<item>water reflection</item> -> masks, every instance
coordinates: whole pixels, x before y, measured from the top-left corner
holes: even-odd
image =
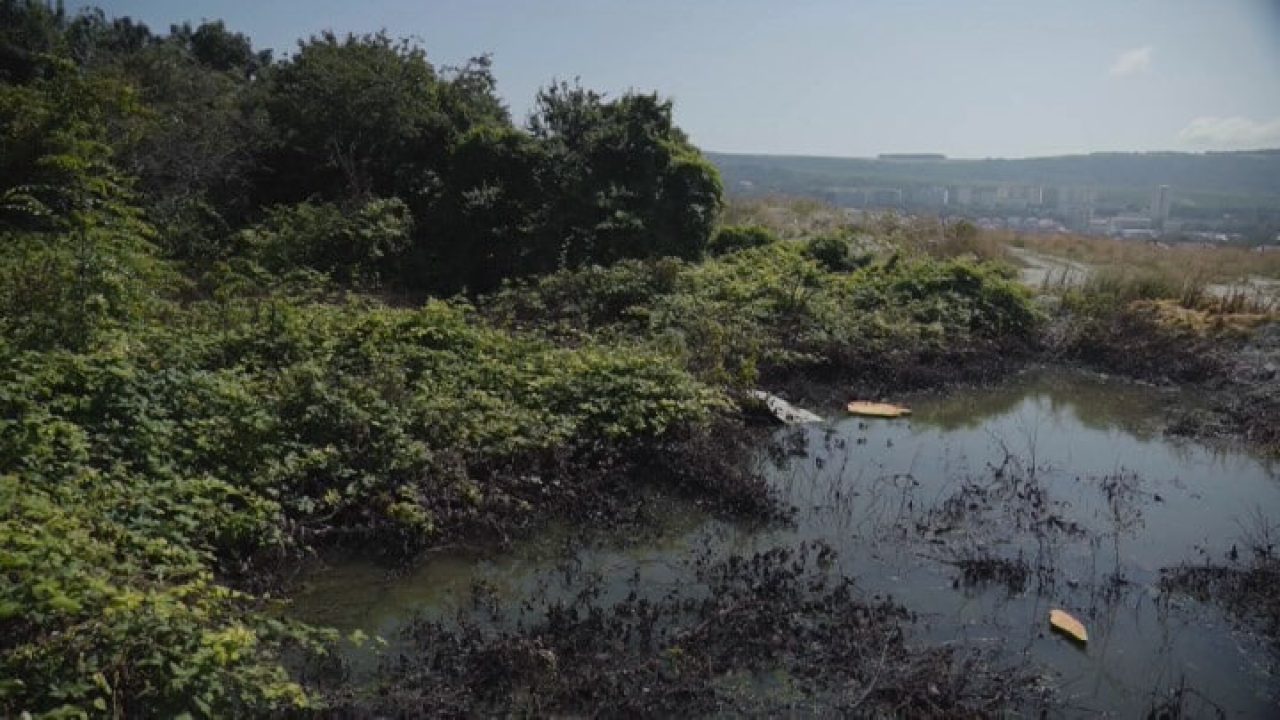
[[[913,398],[913,418],[886,422],[843,417],[827,424],[779,430],[777,447],[760,455],[760,469],[797,513],[794,525],[763,528],[729,525],[666,499],[665,526],[642,539],[596,536],[583,543],[580,533],[559,527],[507,552],[442,553],[397,576],[357,559],[340,560],[314,578],[294,609],[301,617],[347,629],[358,627],[390,638],[414,611],[447,617],[465,607],[479,587],[501,607],[516,607],[532,598],[568,596],[590,581],[608,604],[636,588],[658,595],[678,586],[697,593],[689,563],[694,556],[722,556],[821,539],[839,552],[831,570],[854,578],[866,593],[890,594],[922,617],[915,641],[999,647],[1005,662],[1043,667],[1063,691],[1068,714],[1140,715],[1151,705],[1152,693],[1185,683],[1233,715],[1272,717],[1277,696],[1269,648],[1238,632],[1216,608],[1161,596],[1155,589],[1161,567],[1218,557],[1240,536],[1242,520],[1255,513],[1280,518],[1280,483],[1275,468],[1241,451],[1168,440],[1159,433],[1163,413],[1187,397],[1090,375],[1051,370],[1023,375],[1004,386]],[[1066,608],[1086,621],[1092,640],[1083,649],[1047,633],[1046,616],[1052,607]]]
[[[912,419],[917,423],[934,426],[943,430],[974,429],[995,418],[1008,415],[1035,399],[1036,413],[1051,417],[1069,416],[1089,429],[1123,431],[1142,439],[1154,437],[1163,425],[1162,420],[1172,406],[1199,402],[1200,398],[1186,392],[1159,389],[1135,383],[1082,372],[1068,372],[1040,369],[1021,374],[996,387],[926,398],[923,405],[917,405]]]

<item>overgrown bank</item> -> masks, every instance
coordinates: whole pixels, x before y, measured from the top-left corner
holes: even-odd
[[[156,36],[141,26],[90,12],[71,18],[38,2],[4,0],[0,108],[0,576],[0,713],[242,716],[313,707],[319,695],[282,663],[291,653],[324,653],[338,640],[331,632],[281,620],[268,598],[275,567],[332,542],[349,542],[395,556],[479,536],[506,538],[556,516],[599,522],[635,514],[640,487],[653,484],[738,514],[769,515],[777,509],[735,455],[744,448],[732,393],[763,376],[819,367],[875,379],[885,366],[945,370],[956,357],[981,360],[1032,338],[1035,318],[1023,294],[991,266],[905,255],[865,258],[842,238],[805,248],[776,244],[702,261],[722,204],[720,181],[671,122],[670,105],[650,95],[607,100],[580,88],[557,86],[540,95],[540,114],[524,130],[509,123],[484,62],[442,76],[414,46],[379,37],[313,37],[292,57],[275,63],[217,22]],[[483,300],[421,300],[424,294],[492,288],[511,276],[551,273]]]
[[[800,374],[881,391],[956,381],[966,373],[1005,367],[1035,350],[1043,317],[1002,265],[970,260],[939,260],[896,245],[881,253],[858,253],[848,238],[822,236],[807,244],[775,241],[694,264],[671,260],[620,263],[611,267],[562,272],[507,288],[480,303],[483,314],[505,327],[534,328],[564,340],[585,337],[640,338],[681,360],[697,377],[742,388],[761,382],[780,382]]]
[[[1036,351],[1045,319],[1005,265],[982,256],[980,237],[956,232],[937,244],[906,227],[832,228],[783,240],[764,230],[721,226],[724,198],[719,178],[672,120],[671,104],[651,94],[613,99],[563,83],[544,89],[526,126],[511,122],[484,57],[453,71],[435,68],[417,46],[381,35],[312,37],[279,61],[216,21],[157,35],[135,22],[88,11],[74,17],[37,1],[0,0],[0,507],[0,711],[7,715],[248,716],[314,709],[323,695],[283,659],[333,649],[334,632],[281,620],[270,599],[274,568],[331,543],[344,542],[396,557],[475,537],[507,538],[555,517],[611,523],[634,512],[640,489],[655,486],[743,516],[777,512],[761,481],[743,470],[739,390],[811,376],[869,393],[999,372]],[[801,586],[813,578],[761,567],[716,581],[743,599],[758,622],[803,634],[805,623],[885,632],[884,653],[923,671],[946,667],[949,656],[911,651],[896,634],[901,607],[849,603],[842,588]],[[946,685],[944,696],[893,695],[862,666],[823,668],[813,688],[857,680],[867,707],[979,712],[1005,696]],[[669,702],[714,709],[724,701],[694,664],[668,678]],[[714,604],[664,609],[726,636],[726,648],[750,650]],[[803,663],[845,662],[857,648],[829,637],[814,647],[789,648]],[[592,678],[580,676],[550,689],[549,707],[568,712],[596,707],[572,695]],[[523,658],[459,635],[450,636],[462,658]],[[671,642],[633,648],[626,667],[642,678]],[[756,571],[774,579],[786,602],[750,596]],[[567,638],[599,628],[566,619]],[[452,692],[468,677],[440,680]]]
[[[1269,454],[1280,453],[1280,335],[1280,318],[1270,307],[1254,307],[1238,300],[1207,297],[1197,287],[1171,282],[1169,278],[1127,274],[1121,271],[1096,275],[1081,286],[1065,289],[1046,330],[1045,347],[1052,357],[1149,382],[1200,388],[1212,397],[1211,406],[1171,418],[1170,431],[1185,435],[1242,441]]]
[[[61,707],[148,713],[210,708],[212,712],[251,712],[309,703],[312,696],[280,667],[282,652],[300,645],[321,651],[329,633],[271,619],[261,598],[230,589],[260,587],[271,562],[344,537],[398,554],[481,534],[502,537],[556,515],[586,519],[616,517],[638,484],[653,481],[738,512],[771,513],[763,486],[734,461],[733,435],[716,427],[737,422],[728,391],[752,383],[757,376],[818,366],[875,378],[875,366],[942,369],[956,358],[989,358],[1034,338],[1035,317],[1025,295],[993,269],[966,263],[889,259],[852,272],[830,271],[795,247],[776,246],[697,264],[662,260],[564,272],[485,300],[481,313],[456,300],[406,310],[306,283],[263,295],[226,275],[215,299],[170,307],[123,328],[101,330],[84,348],[38,350],[3,344],[1,456],[4,464],[5,634],[5,706],[11,710]],[[542,318],[537,327],[517,329],[522,317]]]
[[[727,404],[722,393],[691,378],[667,357],[636,347],[556,347],[544,341],[485,329],[456,306],[432,303],[420,310],[396,310],[361,304],[325,305],[273,300],[194,308],[144,331],[119,336],[85,353],[5,350],[0,455],[4,464],[4,644],[5,704],[10,710],[108,706],[126,712],[161,713],[202,707],[250,710],[302,702],[305,692],[280,671],[277,657],[284,642],[315,637],[312,631],[279,623],[253,610],[260,602],[227,589],[254,580],[271,556],[289,557],[341,534],[357,534],[372,546],[399,553],[478,532],[504,535],[555,513],[587,513],[624,498],[638,457],[651,467],[724,420]],[[680,489],[764,509],[763,489],[738,475],[694,474],[668,464],[666,477]]]

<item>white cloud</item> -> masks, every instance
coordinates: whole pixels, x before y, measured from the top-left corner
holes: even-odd
[[[1149,71],[1151,63],[1153,48],[1149,45],[1124,51],[1116,58],[1109,71],[1111,75],[1122,77],[1145,73]]]
[[[1280,117],[1267,121],[1257,121],[1244,117],[1208,117],[1195,118],[1180,131],[1178,137],[1184,144],[1222,149],[1252,149],[1280,147]]]

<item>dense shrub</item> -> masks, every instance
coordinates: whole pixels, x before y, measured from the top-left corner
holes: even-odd
[[[558,329],[568,334],[605,328],[629,328],[643,335],[648,325],[649,317],[660,298],[675,291],[688,266],[680,260],[667,258],[653,261],[626,260],[607,267],[591,266],[576,270],[551,273],[532,280],[509,284],[500,291],[481,300],[487,315],[509,326],[536,327],[546,330]]]
[[[213,580],[265,550],[314,541],[332,533],[371,533],[410,547],[496,520],[512,528],[582,491],[571,474],[557,474],[558,492],[550,497],[537,477],[566,455],[585,468],[597,460],[626,463],[628,451],[705,426],[726,404],[721,394],[691,378],[670,359],[651,350],[587,344],[572,349],[481,326],[464,307],[432,302],[420,310],[395,310],[368,304],[310,304],[280,298],[202,304],[123,340],[86,353],[6,352],[0,382],[0,483],[5,509],[0,517],[0,559],[6,572],[0,585],[0,666],[13,681],[0,687],[0,706],[9,712],[109,706],[149,713],[217,708],[218,714],[306,703],[305,693],[280,669],[279,654],[286,645],[312,642],[315,633],[280,624],[252,611],[253,602]]]
[[[54,479],[27,473],[0,476],[0,563],[5,575],[0,590],[0,709],[15,716],[25,711],[63,716],[133,716],[237,714],[308,707],[309,697],[281,665],[282,653],[291,647],[318,651],[333,636],[252,612],[253,599],[216,583],[204,552],[188,543],[181,530],[220,520],[206,512],[236,501],[234,489],[209,487],[204,502],[188,508],[179,496],[171,505],[149,492],[158,488],[137,485],[127,471],[96,472],[84,466]],[[217,481],[200,479],[189,482],[194,490]],[[61,431],[75,435],[77,429],[65,426]]]
[[[828,270],[832,272],[847,272],[867,265],[874,259],[871,253],[854,254],[852,241],[845,233],[818,235],[805,242],[805,251],[807,255],[821,264]]]
[[[779,238],[771,231],[761,226],[727,226],[719,229],[708,243],[708,253],[716,256],[751,248],[763,246],[778,242]]]
[[[1034,344],[1042,318],[1030,305],[1029,294],[995,266],[924,258],[902,260],[896,255],[852,273],[834,272],[810,257],[802,245],[774,244],[725,255],[699,264],[633,263],[602,270],[565,271],[509,288],[481,303],[485,313],[501,323],[524,326],[539,325],[564,337],[585,333],[606,337],[639,335],[683,360],[698,376],[716,382],[753,382],[761,371],[786,371],[808,366],[824,366],[839,373],[860,373],[878,365],[885,375],[920,362],[944,367],[943,355],[989,359],[1007,350],[1025,350]]]
[[[273,209],[264,223],[241,232],[238,238],[241,254],[258,262],[270,271],[283,274],[296,269],[310,269],[325,273],[344,284],[377,285],[380,278],[393,271],[408,246],[412,220],[404,203],[396,199],[372,200],[355,207],[306,203]]]

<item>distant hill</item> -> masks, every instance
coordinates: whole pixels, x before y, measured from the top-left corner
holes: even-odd
[[[1148,195],[1153,187],[1167,183],[1182,198],[1223,208],[1280,208],[1280,150],[1194,153],[1162,152],[1138,153],[1104,153],[1020,159],[950,159],[934,155],[885,155],[878,158],[851,158],[707,153],[720,169],[730,193],[820,195],[834,187],[893,186],[906,188],[933,185],[992,184],[1041,185],[1048,187],[1086,187],[1096,189],[1104,200],[1108,196],[1135,202]]]

